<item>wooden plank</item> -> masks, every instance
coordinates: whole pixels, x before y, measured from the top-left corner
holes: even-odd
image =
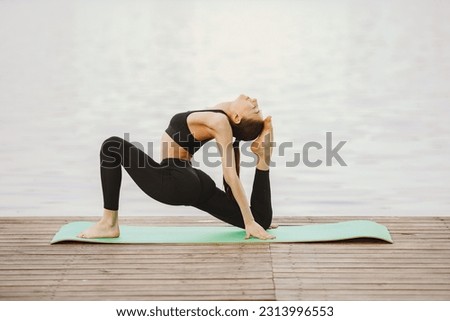
[[[69,243],[52,246],[48,244],[54,234],[62,224],[78,220],[95,222],[96,218],[82,217],[45,217],[11,218],[0,217],[0,299],[5,300],[133,300],[311,300],[341,299],[346,300],[448,300],[450,289],[450,217],[372,217],[373,220],[386,225],[390,230],[394,239],[394,244],[370,240],[357,240],[327,243],[253,244],[210,244],[206,245],[166,244],[146,244],[124,245]],[[191,226],[210,225],[223,226],[227,225],[211,217],[123,217],[120,223],[132,225],[159,226],[187,225]],[[334,222],[356,219],[368,219],[364,217],[278,217],[275,222],[294,225]]]
[[[448,293],[429,291],[424,291],[420,290],[415,292],[393,292],[385,290],[383,291],[377,290],[374,292],[367,292],[366,290],[338,292],[322,291],[309,291],[305,293],[297,291],[286,291],[277,291],[276,295],[278,300],[284,300],[315,301],[319,300],[321,301],[326,300],[341,301],[349,300],[372,301],[391,301],[414,300],[433,300],[437,301],[442,300],[449,300],[450,296]]]
[[[317,244],[312,248],[308,248],[291,245],[282,247],[277,244],[271,245],[274,279],[278,299],[320,300],[327,299],[366,299],[370,300],[383,299],[420,299],[424,300],[437,299],[448,299],[450,291],[450,276],[449,227],[440,220],[430,219],[423,219],[404,222],[397,219],[388,219],[386,224],[392,233],[395,243],[385,250],[378,246],[358,244],[358,250],[352,250],[353,246],[337,247],[325,249]],[[374,254],[370,251],[378,247]],[[378,222],[382,223],[381,218]]]

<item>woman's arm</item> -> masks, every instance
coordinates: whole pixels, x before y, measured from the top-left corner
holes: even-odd
[[[246,231],[246,238],[253,236],[262,239],[271,239],[275,237],[268,233],[255,221],[248,202],[248,199],[240,179],[237,174],[234,153],[232,145],[232,131],[228,121],[226,123],[220,122],[214,126],[214,133],[217,144],[222,157],[222,166],[224,179],[230,187],[234,197],[241,211]]]

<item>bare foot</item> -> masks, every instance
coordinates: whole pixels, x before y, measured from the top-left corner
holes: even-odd
[[[264,119],[264,123],[263,128],[260,134],[252,144],[251,147],[252,152],[258,156],[260,163],[262,160],[264,164],[268,166],[269,165],[273,147],[273,135],[272,118],[273,117],[269,116]]]
[[[116,238],[120,236],[120,231],[118,221],[118,212],[105,209],[103,217],[101,220],[84,231],[78,234],[77,237],[82,238]]]
[[[101,221],[100,221],[95,224],[84,231],[77,235],[77,237],[82,238],[116,238],[120,236],[120,232],[119,227],[118,225],[112,226],[108,224],[106,224]]]

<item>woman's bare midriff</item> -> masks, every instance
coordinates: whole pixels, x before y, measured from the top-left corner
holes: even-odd
[[[183,148],[179,145],[165,132],[164,132],[161,139],[161,161],[162,159],[171,158],[175,158],[187,160],[191,160],[191,155]]]

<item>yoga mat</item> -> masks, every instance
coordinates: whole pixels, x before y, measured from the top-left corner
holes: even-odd
[[[295,226],[279,226],[278,228],[268,230],[268,232],[276,236],[276,239],[270,240],[261,240],[254,238],[245,240],[245,230],[235,227],[216,227],[212,226],[184,227],[177,227],[173,226],[163,227],[120,226],[121,234],[119,238],[108,238],[86,239],[76,237],[77,234],[93,224],[92,222],[74,222],[64,225],[56,234],[50,244],[52,244],[64,241],[73,241],[99,243],[119,243],[123,244],[144,243],[236,243],[275,242],[279,243],[336,241],[359,238],[371,238],[383,240],[390,243],[393,243],[390,233],[386,227],[373,221],[365,220],[354,220],[336,223],[314,224]]]

